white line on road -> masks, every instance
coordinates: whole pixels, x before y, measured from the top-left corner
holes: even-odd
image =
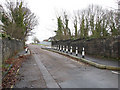
[[[41,71],[46,82],[47,88],[61,88],[59,86],[52,77],[45,67],[42,63],[39,58],[36,54],[32,55],[34,56],[36,63],[37,63],[40,70]],[[34,51],[33,50],[33,52],[34,52]]]
[[[115,74],[120,74],[119,72],[115,71],[110,71]]]

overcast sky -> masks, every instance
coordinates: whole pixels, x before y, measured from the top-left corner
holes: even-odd
[[[65,10],[69,12],[69,14],[73,12],[75,10],[81,10],[88,7],[88,5],[94,4],[95,5],[99,5],[103,7],[104,8],[113,9],[117,9],[117,5],[116,1],[118,0],[22,0],[24,1],[28,4],[27,5],[31,10],[31,11],[35,13],[39,19],[38,18],[39,22],[39,25],[35,28],[34,32],[37,33],[33,36],[35,36],[41,41],[55,35],[54,31],[57,29],[56,20],[56,15],[62,11],[63,10]],[[4,1],[2,0],[0,0],[0,3]],[[31,40],[31,38],[29,38],[29,43]]]

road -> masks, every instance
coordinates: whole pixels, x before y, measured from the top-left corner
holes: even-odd
[[[27,76],[25,76],[23,77],[25,78],[32,77],[32,79],[37,77],[38,79],[41,74],[43,79],[41,80],[47,85],[43,87],[52,88],[118,88],[118,75],[113,73],[109,70],[98,69],[89,65],[85,64],[81,62],[79,63],[70,58],[64,56],[56,53],[41,49],[41,47],[37,45],[29,45],[29,47],[32,53],[33,58],[31,60],[33,64],[38,64],[34,66],[36,66],[37,70],[35,70],[31,69],[37,74],[32,75],[27,72]],[[17,87],[21,88],[23,84],[26,85],[25,83],[29,84],[28,81],[24,82],[25,81],[20,81],[16,84],[16,88]],[[36,83],[38,84],[42,83],[40,82]],[[41,73],[40,75],[36,73]],[[35,86],[33,82],[33,87]],[[23,72],[21,74],[25,75],[23,73]],[[29,67],[26,68],[30,69]],[[30,71],[28,70],[27,70],[25,71]],[[29,78],[30,81],[31,78]],[[26,80],[28,80],[27,78]],[[38,81],[40,81],[39,79]],[[38,86],[40,85],[36,85]]]

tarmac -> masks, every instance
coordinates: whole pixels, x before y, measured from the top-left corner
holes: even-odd
[[[89,64],[98,68],[102,69],[115,70],[120,71],[120,65],[119,67],[120,63],[120,60],[114,60],[105,58],[103,59],[104,58],[99,58],[91,56],[85,55],[85,56],[83,59],[82,56],[79,52],[77,56],[76,56],[75,52],[72,52],[72,55],[70,52],[66,53],[66,51],[61,51],[56,49],[50,48],[44,48],[42,49],[47,49],[47,50],[55,52],[60,54],[65,55],[70,57],[81,61]]]
[[[17,83],[15,88],[39,88],[43,85],[44,85],[48,88],[60,88],[60,90],[66,88],[72,88],[70,89],[77,88],[85,88],[87,90],[86,88],[94,88],[96,88],[91,90],[95,90],[98,88],[118,88],[118,74],[113,74],[113,71],[101,69],[95,68],[90,65],[86,64],[82,62],[79,62],[79,60],[82,61],[89,61],[87,60],[82,58],[74,55],[73,54],[71,55],[64,52],[61,52],[57,50],[44,48],[44,50],[43,51],[39,45],[31,45],[30,48],[31,53],[31,57],[29,57],[27,62],[24,63],[20,70],[21,80]],[[118,71],[114,71],[115,73]],[[42,83],[41,81],[42,79]],[[74,59],[71,59],[72,58]],[[79,63],[76,63],[77,62]]]

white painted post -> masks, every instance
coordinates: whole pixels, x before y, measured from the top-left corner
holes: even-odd
[[[63,45],[63,53],[65,49]]]
[[[56,44],[54,47],[55,51],[56,49]]]
[[[60,46],[60,52],[62,49],[60,44]]]
[[[68,53],[68,46],[66,46],[66,53]]]
[[[59,45],[57,45],[57,50],[59,50]]]
[[[28,47],[26,47],[25,50],[26,54],[28,51]]]
[[[56,49],[57,51],[58,47],[56,44]]]
[[[58,52],[60,49],[60,45],[58,45]]]
[[[55,47],[56,51],[57,49],[57,44]]]
[[[76,47],[76,56],[78,56],[78,47]]]
[[[85,58],[85,53],[84,48],[83,46],[82,54],[82,58]]]
[[[60,50],[60,46],[62,45],[59,45],[59,52]]]
[[[72,47],[71,45],[70,54],[72,54]]]

